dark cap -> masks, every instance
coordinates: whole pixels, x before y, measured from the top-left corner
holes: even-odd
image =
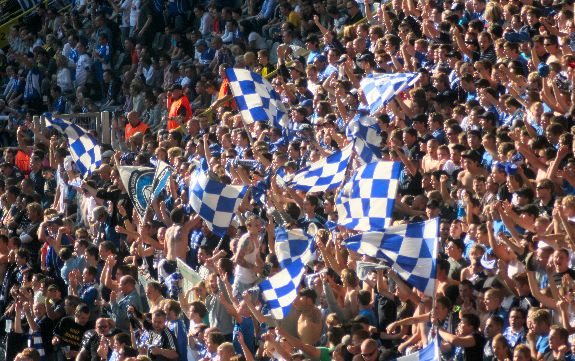
[[[319,39],[317,35],[313,34],[311,34],[305,38],[305,43],[309,42],[318,43],[319,43]]]
[[[170,88],[170,90],[181,90],[183,89],[181,85],[182,84],[176,83],[174,83]]]
[[[339,64],[341,64],[347,61],[348,57],[348,55],[346,54],[342,54],[344,55],[341,55],[339,59],[338,59],[336,63]]]
[[[480,118],[481,118],[495,122],[497,121],[497,116],[494,112],[490,111],[486,111],[481,114],[477,116]]]
[[[374,57],[373,54],[369,53],[365,53],[361,55],[356,59],[359,61],[367,61],[372,62],[374,61]]]
[[[462,157],[465,158],[475,161],[479,163],[482,159],[481,155],[477,151],[473,150],[467,150],[462,153]]]

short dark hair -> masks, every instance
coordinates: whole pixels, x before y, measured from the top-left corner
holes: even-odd
[[[301,289],[298,294],[300,295],[298,296],[306,297],[312,299],[313,303],[315,303],[317,298],[317,294],[315,290],[311,288],[306,288],[308,287]]]
[[[480,325],[480,320],[478,316],[474,314],[465,314],[461,316],[461,321],[467,323],[476,330],[479,329]]]

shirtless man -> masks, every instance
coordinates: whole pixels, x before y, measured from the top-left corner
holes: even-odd
[[[180,258],[181,260],[185,260],[189,248],[187,240],[187,235],[184,231],[184,211],[180,208],[176,208],[170,212],[170,218],[173,224],[166,230],[165,239],[165,255],[167,260],[172,261],[176,261],[176,258]]]
[[[462,184],[468,192],[473,192],[473,180],[479,176],[483,176],[487,177],[489,174],[487,170],[483,168],[480,164],[482,159],[479,153],[475,151],[464,151],[462,154],[464,170],[458,174],[458,182]]]
[[[186,257],[189,250],[188,237],[192,229],[200,228],[202,221],[200,216],[196,215],[184,223],[185,217],[182,207],[178,207],[170,212],[170,217],[172,224],[169,228],[165,229],[160,228],[158,231],[158,238],[160,242],[164,244],[164,253],[168,261],[176,261],[176,257],[182,260],[186,260]]]
[[[301,341],[307,344],[314,345],[320,340],[322,329],[322,315],[316,304],[317,293],[312,288],[304,288],[299,291],[298,296],[292,305],[297,311],[301,312],[297,322],[297,332]]]

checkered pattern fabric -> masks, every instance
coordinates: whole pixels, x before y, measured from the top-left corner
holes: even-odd
[[[305,267],[313,258],[313,253],[315,249],[313,241],[311,242],[310,247],[298,258],[279,272],[261,282],[258,286],[264,299],[267,303],[270,309],[272,316],[277,319],[282,319],[287,316],[298,293],[298,288],[305,272]]]
[[[304,168],[297,172],[291,181],[287,183],[291,188],[308,192],[323,192],[338,187],[344,181],[346,171],[353,148],[352,142],[343,149]]]
[[[433,361],[440,360],[440,356],[437,337],[432,338],[430,343],[421,349],[411,354],[392,360],[395,361]]]
[[[426,222],[406,224],[387,228],[385,232],[368,232],[354,236],[343,242],[346,247],[361,254],[385,260],[389,263],[399,276],[412,286],[432,297],[435,291],[437,248],[437,241],[439,226],[439,218],[425,221]]]
[[[354,149],[360,160],[365,164],[376,162],[381,159],[381,148],[382,138],[380,129],[375,118],[361,114],[357,114],[352,121],[350,121],[346,129],[346,134],[349,140],[355,140]]]
[[[338,224],[350,229],[362,231],[381,231],[390,223],[398,187],[398,179],[400,174],[401,166],[399,162],[380,161],[362,166],[356,171],[338,194],[336,201],[336,207],[338,214]]]
[[[234,213],[241,202],[247,190],[247,186],[226,185],[212,178],[204,172],[198,171],[191,178],[189,189],[190,204],[194,210],[206,223],[210,230],[220,237],[224,237],[231,223]]]
[[[287,126],[287,113],[279,95],[273,88],[271,84],[259,74],[243,69],[227,68],[226,73],[229,80],[229,85],[233,94],[241,115],[246,124],[251,124],[258,121],[265,122],[270,122],[270,125],[281,128]]]
[[[293,229],[287,230],[280,226],[276,231],[275,238],[275,251],[281,268],[284,268],[299,259],[310,246],[313,241],[313,237],[302,229]]]
[[[69,150],[74,161],[82,176],[88,175],[90,174],[99,167],[102,161],[101,154],[101,149],[95,138],[86,131],[77,125],[65,120],[58,118],[50,120],[49,116],[46,120],[46,126],[57,130],[68,137]]]
[[[393,97],[409,87],[413,86],[419,77],[419,73],[395,73],[393,74],[371,74],[367,76],[360,82],[360,86],[367,100],[370,114],[374,114],[380,109],[391,101]]]

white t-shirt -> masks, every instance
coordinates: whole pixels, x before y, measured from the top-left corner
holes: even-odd
[[[237,281],[243,284],[252,284],[256,282],[257,278],[257,274],[251,269],[243,267],[238,264],[235,268],[235,276]],[[256,257],[260,247],[256,246],[251,252],[245,254],[244,258],[248,263],[252,264],[256,264]],[[243,248],[247,248],[250,241],[249,238],[249,234],[245,233],[240,239],[238,243],[238,251]]]
[[[141,0],[133,0],[131,2],[129,18],[129,23],[130,27],[134,27],[138,25],[138,19],[141,6]]]
[[[256,32],[251,32],[248,37],[248,43],[255,42],[255,48],[258,50],[267,49],[267,43],[265,39],[259,34]]]

